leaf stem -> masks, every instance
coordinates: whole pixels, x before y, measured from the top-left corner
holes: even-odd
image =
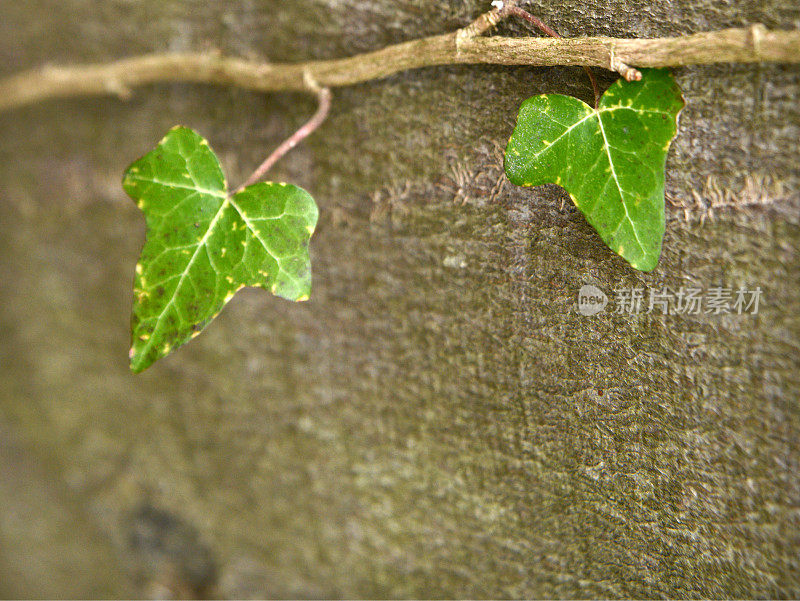
[[[536,27],[545,34],[553,38],[562,38],[563,36],[543,22],[540,18],[514,5],[504,7],[507,14],[519,17],[527,21]],[[590,79],[594,95],[595,107],[597,109],[601,95],[598,83],[592,69],[588,66],[583,66],[584,69]],[[641,79],[641,75],[639,72],[639,79]]]
[[[233,192],[234,195],[249,186],[258,182],[277,162],[300,142],[321,126],[329,114],[332,97],[330,89],[317,87],[318,108],[312,118],[274,150],[246,181]]]

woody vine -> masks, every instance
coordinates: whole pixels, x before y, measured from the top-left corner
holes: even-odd
[[[720,62],[800,62],[800,31],[770,31],[761,25],[661,39],[565,38],[520,6],[520,0],[494,1],[492,9],[456,32],[411,41],[345,59],[281,65],[260,63],[210,54],[154,54],[101,65],[43,68],[0,80],[0,111],[55,97],[98,94],[130,95],[133,87],[160,81],[187,81],[238,86],[259,91],[300,90],[316,95],[319,109],[307,123],[269,155],[246,181],[231,191],[216,156],[202,136],[184,126],[171,129],[155,149],[128,167],[122,185],[145,215],[148,236],[135,270],[132,321],[131,369],[138,373],[200,333],[242,286],[259,286],[293,302],[308,299],[311,289],[311,271],[308,247],[319,213],[310,193],[291,184],[261,182],[273,164],[324,123],[332,102],[331,88],[382,78],[399,71],[443,64],[478,63],[509,65],[577,65],[585,67],[594,91],[594,107],[574,98],[556,94],[535,96],[523,103],[505,154],[505,172],[511,182],[524,187],[550,183],[561,185],[607,245],[636,269],[648,271],[657,266],[664,232],[664,187],[666,158],[684,102],[679,88],[665,67]],[[525,20],[550,38],[484,37],[499,22],[511,16]],[[591,67],[617,71],[622,77],[601,95]]]

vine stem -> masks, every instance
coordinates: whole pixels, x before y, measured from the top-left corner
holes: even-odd
[[[249,186],[258,182],[276,163],[299,143],[320,127],[327,117],[330,111],[332,95],[329,87],[322,88],[318,85],[308,70],[303,73],[306,86],[317,94],[318,108],[312,118],[286,140],[268,156],[265,160],[251,175],[247,180],[231,193],[232,196]],[[505,3],[501,1],[497,7],[493,2],[494,9],[482,15],[461,32],[469,37],[481,35],[493,27],[514,8],[520,0],[509,0]]]
[[[527,21],[552,38],[563,38],[560,34],[546,24],[539,18],[532,14],[514,5],[505,7],[505,9],[508,14],[517,16]],[[591,68],[587,66],[583,67],[589,78],[593,89],[595,105],[597,109],[601,94],[598,83]],[[641,80],[642,76],[640,72],[636,71],[638,75],[633,75],[632,79],[628,79],[628,81],[634,80]]]
[[[461,30],[406,42],[348,58],[287,64],[276,64],[225,57],[212,53],[150,54],[109,63],[66,67],[45,66],[0,80],[0,111],[58,97],[111,94],[126,98],[134,87],[158,82],[177,81],[237,86],[258,91],[302,91],[316,93],[309,81],[328,88],[352,85],[385,77],[401,71],[439,65],[466,64],[487,64],[540,66],[573,65],[611,69],[629,78],[635,75],[634,67],[661,67],[721,63],[754,63],[769,62],[800,63],[800,30],[772,31],[761,25],[666,38],[644,39],[623,39],[603,37],[573,38],[527,38],[479,37],[503,19],[502,9],[496,8]]]
[[[312,118],[274,150],[243,184],[238,187],[231,195],[234,195],[249,186],[260,181],[263,177],[277,162],[300,142],[320,127],[327,117],[330,110],[332,95],[329,88],[317,88],[318,108]]]

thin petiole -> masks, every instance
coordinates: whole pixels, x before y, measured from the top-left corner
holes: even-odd
[[[258,182],[279,160],[299,143],[321,126],[329,114],[332,96],[329,88],[317,88],[318,109],[311,119],[307,122],[268,156],[264,162],[260,165],[246,181],[233,192],[234,195],[247,187]]]
[[[503,11],[507,14],[519,17],[527,21],[547,35],[554,38],[561,38],[562,36],[556,31],[543,22],[540,18],[514,5],[507,5]],[[593,90],[595,102],[595,108],[597,108],[601,94],[600,93],[599,86],[593,72],[589,66],[583,67],[591,82]]]

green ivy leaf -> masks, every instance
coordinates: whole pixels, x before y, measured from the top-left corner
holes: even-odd
[[[177,126],[171,130],[155,149],[131,165],[124,176],[123,186],[145,215],[147,230],[146,241],[136,268],[132,322],[131,370],[138,373],[200,333],[240,288],[247,286],[262,287],[281,297],[295,301],[306,300],[310,295],[311,274],[308,244],[317,222],[318,210],[312,196],[297,186],[274,183],[257,183],[231,196],[218,159],[204,139],[191,129]]]
[[[659,259],[665,226],[664,205],[665,162],[670,144],[677,132],[677,117],[685,104],[679,88],[668,71],[661,69],[644,69],[642,81],[630,82],[620,79],[607,90],[596,109],[577,99],[561,95],[541,95],[526,100],[521,107],[517,125],[506,149],[505,168],[507,176],[516,185],[533,186],[549,183],[559,184],[567,190],[573,201],[608,246],[624,258],[636,269],[647,271],[654,269]]]

